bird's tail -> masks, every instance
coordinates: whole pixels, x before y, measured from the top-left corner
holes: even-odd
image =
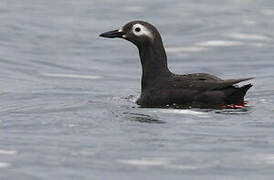
[[[226,104],[242,104],[244,101],[244,95],[245,97],[247,90],[248,92],[248,89],[252,87],[252,84],[248,84],[241,87],[237,88],[236,89],[236,90],[229,95],[226,99],[226,101],[225,99]]]

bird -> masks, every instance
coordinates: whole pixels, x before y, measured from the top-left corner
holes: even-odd
[[[173,73],[169,70],[167,62],[167,57],[160,33],[153,25],[147,22],[139,20],[134,20],[124,25],[120,28],[112,31],[105,32],[99,35],[100,37],[109,38],[121,38],[131,42],[138,48],[142,68],[141,89],[141,94],[136,103],[141,107],[146,107],[150,108],[157,107],[183,107],[195,108],[212,107],[216,108],[221,107],[232,107],[229,105],[241,105],[245,104],[244,97],[248,89],[252,87],[250,83],[240,87],[236,84],[254,78],[227,79],[225,80],[207,73],[201,73],[183,74],[181,75]]]

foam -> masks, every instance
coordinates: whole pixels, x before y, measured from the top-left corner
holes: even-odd
[[[207,50],[208,49],[204,47],[190,46],[188,47],[172,47],[166,48],[166,51],[169,52],[173,53],[182,52],[199,52]]]
[[[99,76],[85,75],[71,74],[67,74],[51,73],[42,73],[43,76],[49,77],[64,78],[68,78],[83,79],[101,79],[101,77]]]
[[[233,33],[229,34],[226,36],[240,40],[268,40],[269,38],[265,36],[261,35],[253,34],[237,33]]]
[[[196,43],[197,46],[212,47],[216,47],[221,46],[225,47],[230,46],[238,46],[246,44],[240,41],[234,41],[218,40],[210,40],[212,41],[208,41],[200,42]]]

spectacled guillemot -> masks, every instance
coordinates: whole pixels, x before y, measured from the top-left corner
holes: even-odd
[[[252,78],[233,79],[223,80],[215,76],[205,73],[199,73],[180,75],[174,74],[168,69],[167,62],[167,58],[160,34],[154,26],[144,21],[131,21],[117,30],[106,32],[99,35],[99,36],[109,38],[120,38],[128,40],[137,46],[142,66],[141,95],[136,103],[142,107],[158,107],[174,105],[197,107],[206,106],[210,106],[219,107],[223,105],[240,104],[244,104],[244,97],[247,91],[253,85],[249,84],[239,87],[236,84],[240,82],[252,79]]]

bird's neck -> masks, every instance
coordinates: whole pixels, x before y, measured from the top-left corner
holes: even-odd
[[[147,88],[151,87],[152,86],[158,81],[170,75],[171,73],[168,68],[167,63],[167,59],[164,47],[163,47],[162,43],[159,43],[157,47],[157,45],[150,45],[139,47],[138,46],[140,58],[142,66],[142,91]]]

